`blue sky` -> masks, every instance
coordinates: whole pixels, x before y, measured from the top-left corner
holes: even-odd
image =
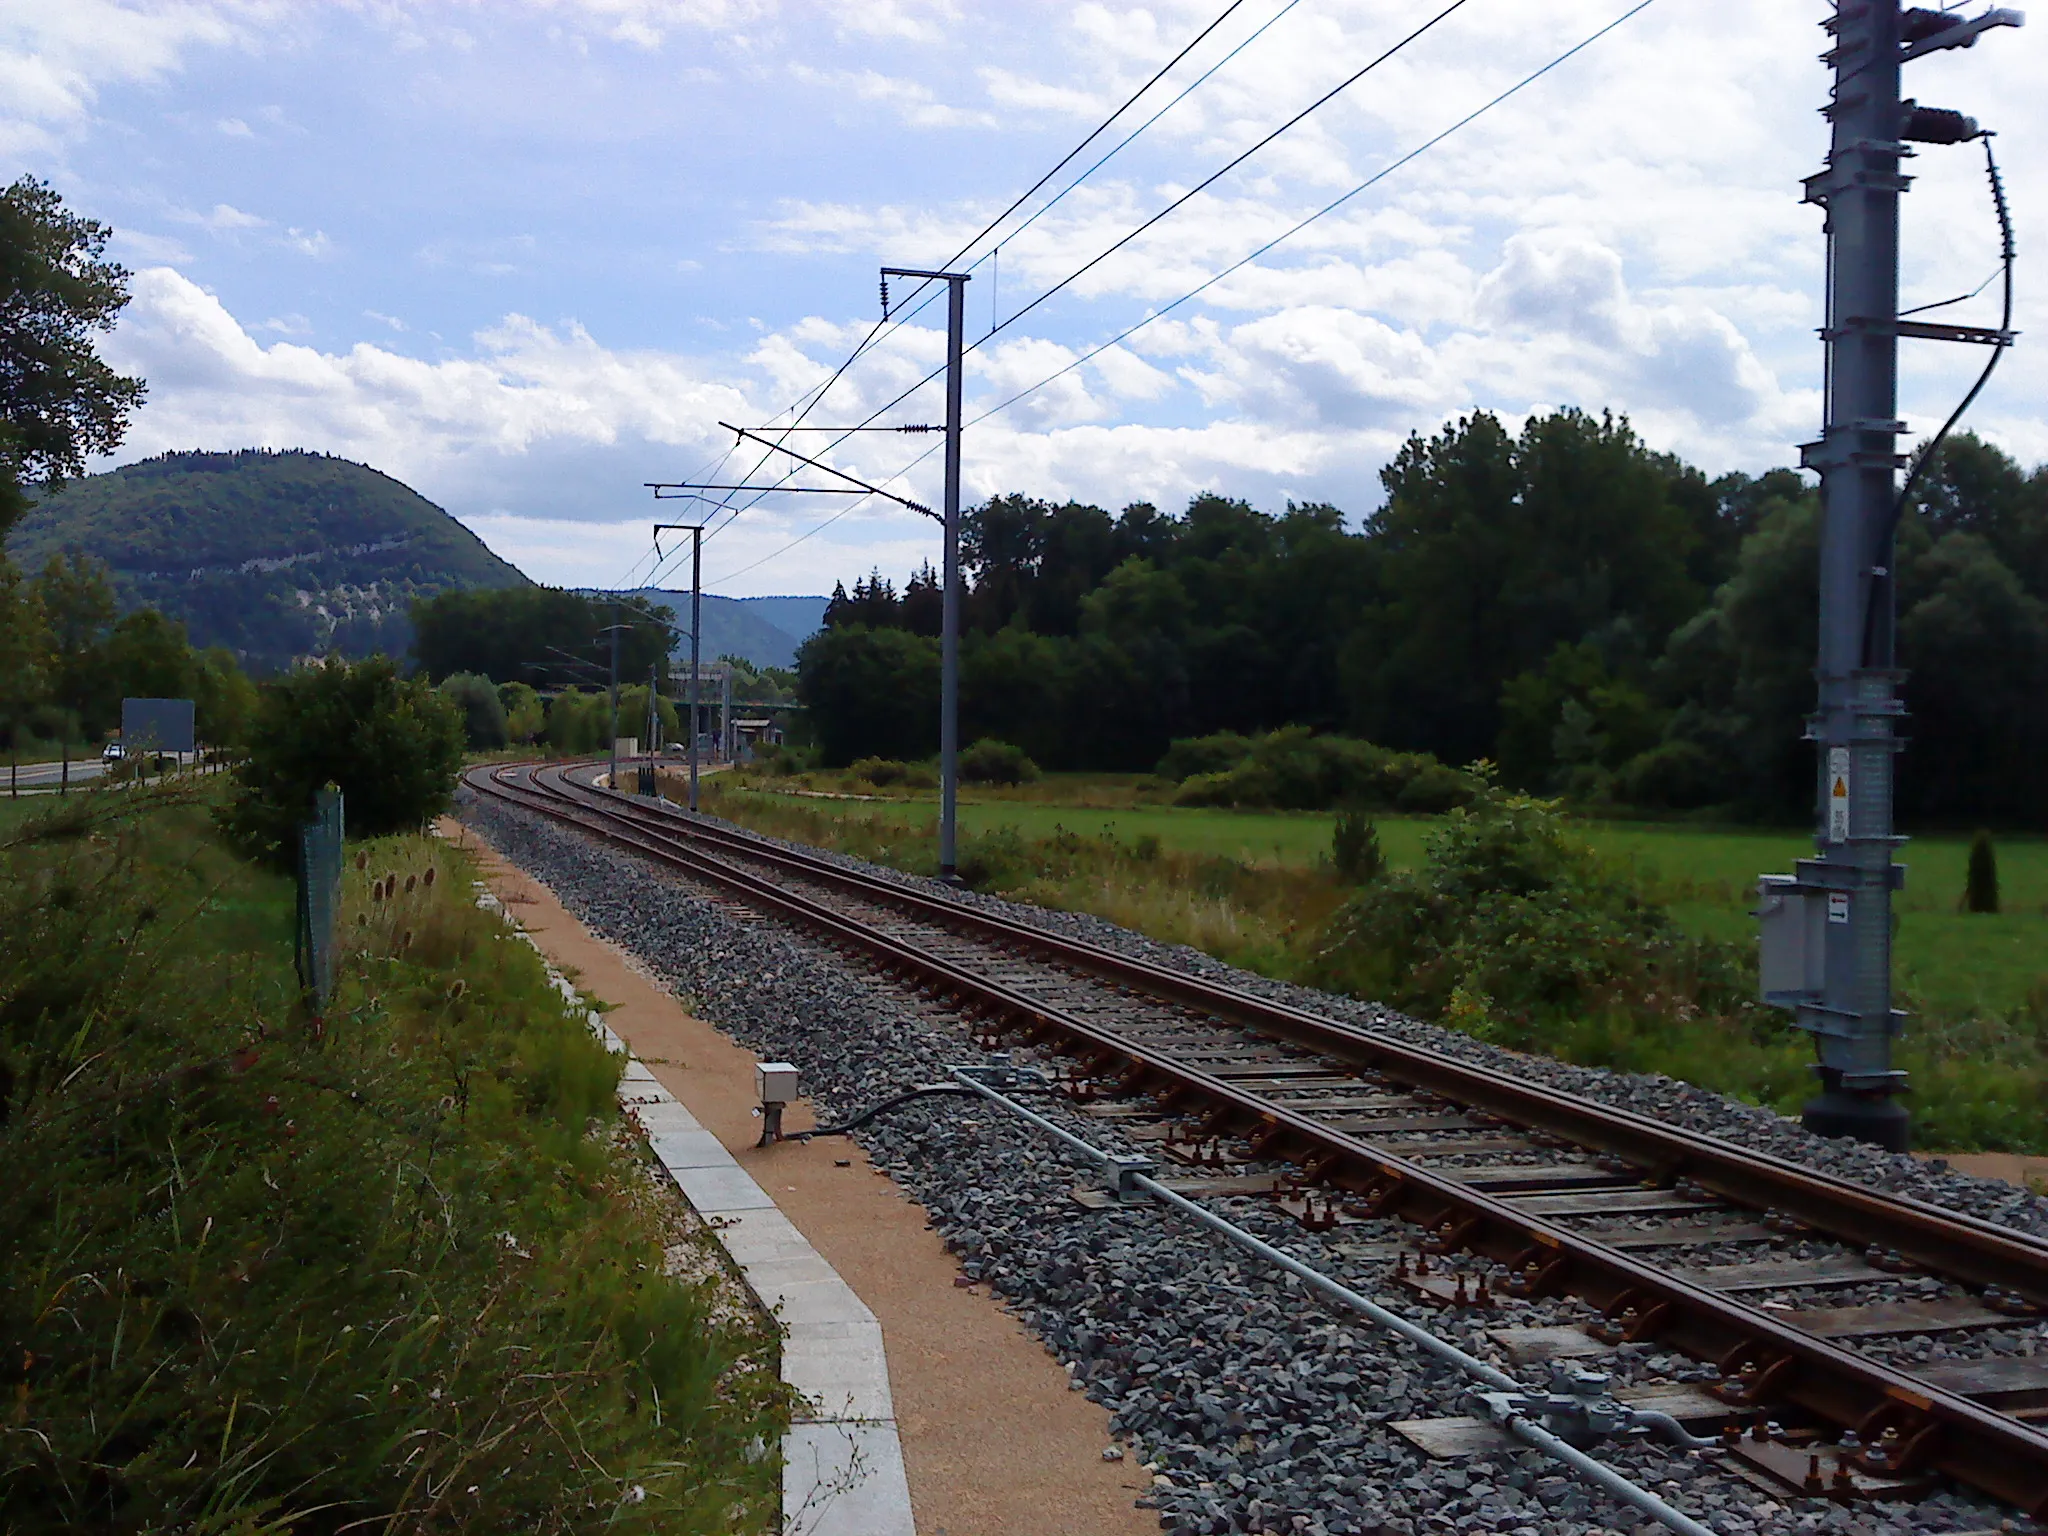
[[[644,578],[653,509],[640,484],[702,470],[730,443],[716,421],[762,422],[826,378],[875,320],[877,265],[937,263],[1021,192],[1228,4],[911,0],[819,6],[767,0],[498,0],[474,4],[10,1],[0,6],[0,158],[113,226],[137,296],[109,351],[152,383],[122,459],[184,447],[305,446],[371,462],[419,487],[538,579],[586,585]],[[1787,463],[1818,424],[1820,218],[1797,194],[1824,147],[1821,0],[1660,0],[1576,59],[1265,258],[967,435],[967,490],[1173,505],[1213,487],[1276,510],[1291,497],[1371,510],[1379,469],[1404,437],[1479,406],[1513,417],[1563,404],[1628,412],[1646,439],[1715,471]],[[1041,380],[1217,272],[1625,11],[1630,0],[1473,0],[1255,159],[972,354],[970,416]],[[969,287],[970,336],[1059,280],[1442,7],[1384,0],[1241,0],[1188,59],[1004,229]],[[937,550],[932,525],[882,501],[844,508],[828,497],[782,496],[752,507],[706,549],[712,587],[734,594],[822,590],[875,564],[896,573]],[[1911,67],[1910,89],[1993,124],[2019,213],[2022,257],[2040,247],[2041,37],[2011,31]],[[1976,149],[1925,150],[1907,212],[1908,300],[1961,293],[1990,272],[1996,248]],[[859,421],[939,361],[936,308],[895,330],[845,376],[812,420]],[[1980,406],[1975,424],[2030,462],[2048,457],[2042,367],[2023,341]],[[1920,345],[1906,357],[1905,414],[1922,431],[1937,423],[1976,358]],[[866,478],[895,475],[932,441],[867,435],[831,452]],[[1212,66],[1217,70],[1027,230],[1020,220]],[[936,454],[893,484],[934,501]],[[931,391],[886,420],[936,420]]]

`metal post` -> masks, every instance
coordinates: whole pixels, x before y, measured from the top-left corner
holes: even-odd
[[[647,777],[640,789],[644,795],[658,796],[658,761],[657,757],[658,735],[658,663],[650,664],[650,672],[646,728]]]
[[[941,783],[939,878],[949,882],[957,881],[956,856],[958,760],[958,667],[960,604],[959,540],[962,409],[962,358],[966,275],[949,278],[943,556],[941,712],[940,733]]]
[[[1827,210],[1827,298],[1823,437],[1802,449],[1802,463],[1820,473],[1821,532],[1818,706],[1807,731],[1817,750],[1816,859],[1798,861],[1799,880],[1827,908],[1821,986],[1794,1009],[1796,1026],[1815,1035],[1822,1092],[1804,1108],[1803,1123],[1822,1135],[1848,1135],[1903,1151],[1908,1140],[1908,1116],[1896,1098],[1905,1077],[1891,1066],[1890,907],[1894,884],[1892,802],[1900,702],[1892,662],[1891,537],[1898,466],[1896,309],[1901,177],[1900,8],[1897,0],[1838,8],[1833,17],[1835,82],[1828,167],[1807,183],[1807,197]]]
[[[883,268],[883,306],[887,311],[887,278],[897,276],[948,283],[947,406],[944,471],[940,753],[941,767],[941,800],[939,834],[939,873],[941,880],[957,884],[956,856],[958,725],[958,663],[960,608],[959,534],[963,373],[964,293],[971,274],[895,268]]]
[[[688,747],[689,780],[688,807],[693,814],[699,810],[699,721],[701,622],[701,557],[702,525],[691,527],[692,545],[692,577]]]
[[[722,678],[721,713],[721,725],[719,749],[719,760],[729,763],[732,759],[731,717],[732,666],[729,660],[724,663]]]
[[[60,796],[68,795],[69,763],[68,730],[61,744],[62,764],[60,782]]]
[[[609,737],[610,789],[618,790],[618,707],[619,685],[619,608],[615,597],[611,605],[609,710],[610,720]]]
[[[1908,141],[1955,144],[1980,135],[1974,120],[1901,100],[1901,65],[1928,52],[1971,45],[1985,29],[2020,25],[2020,13],[1997,8],[1967,21],[1946,11],[1902,10],[1898,0],[1836,6],[1824,26],[1832,35],[1831,141],[1826,168],[1805,181],[1805,199],[1825,209],[1827,241],[1823,436],[1802,447],[1802,464],[1821,475],[1818,707],[1806,734],[1816,745],[1816,858],[1799,860],[1794,880],[1766,879],[1765,921],[1780,937],[1763,955],[1768,1000],[1794,1009],[1796,1026],[1815,1036],[1821,1090],[1801,1116],[1808,1129],[1905,1151],[1911,1131],[1890,1049],[1902,1016],[1891,1005],[1891,902],[1905,869],[1893,862],[1895,761],[1901,748],[1893,570],[1900,503],[1896,347],[1900,335],[2007,346],[2009,331],[1901,320],[1897,311],[1900,208]],[[1773,925],[1772,913],[1787,910],[1771,893],[1796,901],[1792,917]]]

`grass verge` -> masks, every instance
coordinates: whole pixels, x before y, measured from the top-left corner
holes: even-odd
[[[674,1210],[616,1112],[617,1067],[555,993],[533,951],[473,904],[465,862],[430,838],[387,839],[355,848],[346,888],[346,951],[334,1005],[316,1022],[299,1009],[289,965],[290,883],[235,859],[214,840],[202,794],[190,789],[73,796],[0,838],[0,1132],[13,1174],[0,1192],[0,1312],[9,1408],[0,1504],[8,1531],[306,1532],[452,1530],[721,1532],[773,1528],[780,1480],[772,1450],[787,1419],[770,1324],[722,1306],[714,1282],[673,1279]]]

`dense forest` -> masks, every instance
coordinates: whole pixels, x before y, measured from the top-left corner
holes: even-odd
[[[185,626],[196,646],[227,648],[243,666],[259,672],[281,671],[301,656],[403,654],[411,641],[409,607],[419,598],[454,589],[523,588],[528,580],[447,513],[398,481],[364,465],[308,451],[175,452],[71,481],[37,499],[7,537],[6,551],[23,569],[38,570],[58,554],[88,554],[104,564],[121,614],[154,609]]]
[[[1175,738],[1302,725],[1460,764],[1490,758],[1510,783],[1598,804],[1797,820],[1811,803],[1812,754],[1800,737],[1814,698],[1818,495],[1795,470],[1716,478],[1642,445],[1625,419],[1567,410],[1531,419],[1517,435],[1483,412],[1410,440],[1381,474],[1386,503],[1357,525],[1332,505],[1290,505],[1277,516],[1214,494],[1195,497],[1182,515],[999,496],[963,514],[962,736],[1007,739],[1048,767],[1150,770]],[[1964,433],[1943,447],[1899,534],[1900,629],[1911,743],[1902,764],[1901,814],[1915,823],[2048,825],[2048,465],[2030,474],[1996,448]],[[822,630],[799,653],[800,688],[825,760],[926,756],[935,749],[940,592],[928,568],[898,588],[878,573],[835,592]]]

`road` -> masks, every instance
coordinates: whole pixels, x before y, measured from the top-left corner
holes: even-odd
[[[0,793],[6,793],[12,786],[24,790],[60,787],[64,780],[64,766],[60,761],[11,765],[0,763]],[[76,784],[97,778],[102,772],[102,763],[95,757],[73,760],[69,766],[69,783]]]

